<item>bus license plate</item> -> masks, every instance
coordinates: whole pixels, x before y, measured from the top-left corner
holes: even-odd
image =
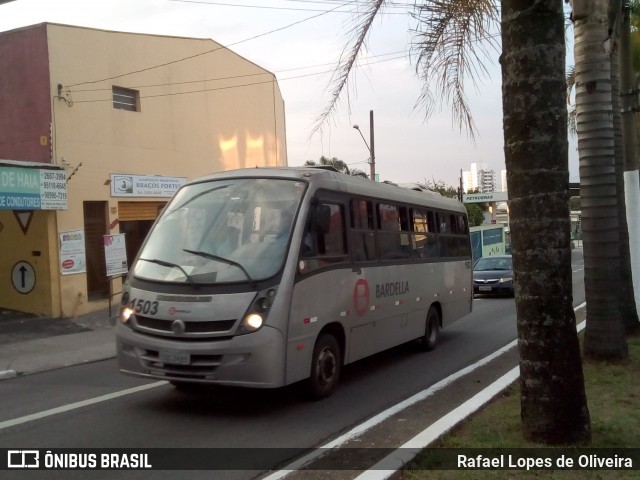
[[[492,287],[490,286],[479,286],[479,291],[491,291],[492,289]]]
[[[190,365],[190,353],[182,351],[160,350],[159,353],[159,358],[160,362],[169,364],[186,365]]]

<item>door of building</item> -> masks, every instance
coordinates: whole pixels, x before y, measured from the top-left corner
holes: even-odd
[[[120,232],[125,234],[125,239],[128,265],[131,266],[154,221],[166,204],[166,202],[156,202],[142,201],[140,202],[119,202],[118,207],[119,226]]]
[[[108,233],[108,202],[104,201],[83,201],[86,258],[87,266],[87,296],[89,300],[97,300],[109,298],[109,283],[106,274],[106,270],[104,246],[104,240],[103,236]]]

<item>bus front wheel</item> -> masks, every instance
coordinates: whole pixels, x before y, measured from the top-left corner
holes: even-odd
[[[335,389],[339,379],[341,367],[341,351],[338,342],[334,336],[330,334],[322,334],[318,339],[314,347],[310,376],[307,382],[307,389],[309,394],[312,399],[320,399],[325,398],[331,395]]]
[[[428,312],[426,322],[425,333],[421,340],[423,350],[427,351],[431,351],[435,349],[439,340],[440,330],[440,316],[438,310],[433,306],[431,306]]]

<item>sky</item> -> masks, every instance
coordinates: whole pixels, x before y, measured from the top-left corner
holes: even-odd
[[[335,111],[320,133],[312,134],[318,117],[329,104],[330,80],[336,64],[351,39],[365,1],[358,0],[15,0],[0,4],[0,31],[48,22],[119,31],[212,39],[275,74],[285,103],[288,161],[291,166],[303,165],[307,160],[318,160],[321,156],[338,158],[354,168],[369,172],[370,111],[373,111],[375,168],[380,180],[401,183],[434,181],[457,187],[461,170],[469,170],[472,162],[486,163],[495,170],[500,183],[500,171],[505,168],[503,147],[501,87],[498,52],[491,53],[486,64],[488,74],[480,78],[476,86],[468,80],[465,88],[477,130],[474,140],[453,121],[451,105],[443,102],[427,120],[424,108],[417,104],[422,90],[422,83],[416,74],[415,57],[410,55],[416,23],[409,14],[413,0],[397,0],[377,17],[367,39],[366,48]],[[570,180],[578,181],[578,164],[574,141],[570,141],[569,150]],[[358,125],[365,141],[352,125]]]

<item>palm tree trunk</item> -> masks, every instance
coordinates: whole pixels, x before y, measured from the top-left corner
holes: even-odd
[[[520,357],[521,415],[524,434],[527,439],[548,444],[578,443],[590,440],[590,419],[586,400],[581,359],[572,300],[572,280],[570,240],[569,191],[563,0],[532,3],[524,0],[502,0],[502,38],[503,124],[510,203],[510,218],[516,286],[516,301]]]
[[[585,355],[590,358],[616,360],[627,358],[628,352],[620,308],[620,229],[615,164],[610,45],[607,0],[573,0],[573,17],[574,23],[576,74],[576,119],[580,168],[581,206],[585,270],[585,291],[587,303],[587,323],[585,331]]]
[[[621,85],[622,126],[624,143],[623,177],[625,201],[625,212],[627,223],[629,255],[629,259],[635,318],[625,316],[624,323],[627,333],[636,333],[640,328],[640,323],[638,319],[637,310],[640,305],[640,184],[638,178],[639,168],[637,154],[636,115],[634,109],[635,83],[632,65],[630,27],[630,6],[625,0],[623,10],[623,16],[620,45]]]
[[[629,233],[627,224],[624,181],[624,145],[620,93],[620,64],[621,46],[622,0],[609,0],[609,30],[615,38],[613,51],[611,53],[611,79],[613,118],[617,200],[618,204],[618,216],[620,224],[620,241],[619,245],[620,253],[620,288],[618,292],[620,304],[620,309],[623,325],[626,331],[630,331],[631,326],[638,324],[638,320],[633,292],[629,245]],[[610,25],[613,18],[614,24]]]

